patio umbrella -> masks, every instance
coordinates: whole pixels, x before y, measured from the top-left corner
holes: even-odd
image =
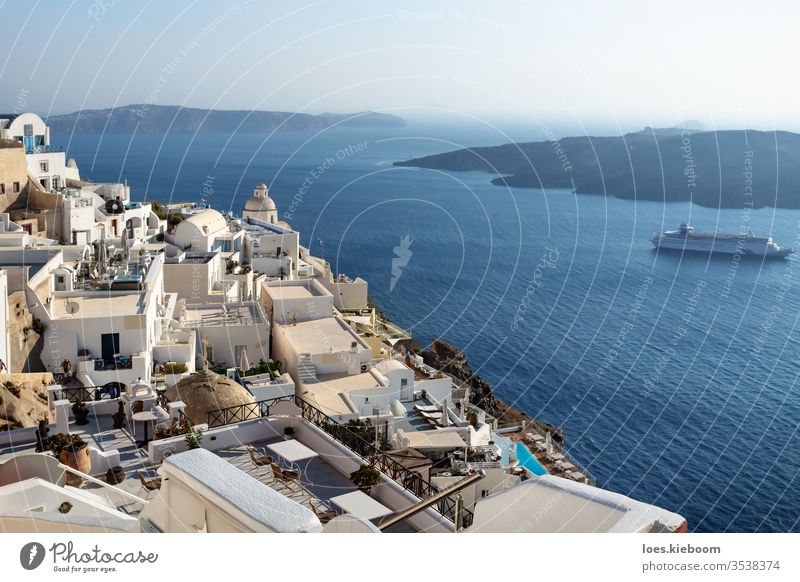
[[[248,359],[246,348],[243,348],[240,355],[240,359],[239,366],[243,373],[249,370],[251,366]]]
[[[104,236],[97,242],[96,255],[100,276],[101,278],[105,275],[106,271],[107,255],[107,250]]]
[[[253,244],[249,236],[246,232],[243,242],[242,247],[242,251],[241,264],[249,264],[252,262],[253,254]]]
[[[125,259],[129,259],[129,251],[130,245],[126,230],[124,230],[121,236],[121,248],[122,254]]]

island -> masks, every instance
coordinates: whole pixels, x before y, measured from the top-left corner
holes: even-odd
[[[259,133],[278,131],[318,130],[331,127],[360,128],[404,127],[406,121],[393,115],[368,111],[349,114],[326,113],[318,114],[249,110],[219,110],[149,104],[144,103],[112,108],[82,110],[67,114],[49,116],[46,121],[51,130],[60,134],[137,133],[166,133],[224,132]]]
[[[691,201],[702,206],[716,208],[758,208],[765,207],[800,208],[800,134],[784,131],[729,130],[723,131],[698,131],[687,128],[647,129],[614,137],[568,137],[557,140],[468,148],[394,163],[395,166],[454,171],[479,171],[497,175],[491,183],[502,186],[520,188],[568,188],[576,193],[605,195],[626,199],[662,201]]]

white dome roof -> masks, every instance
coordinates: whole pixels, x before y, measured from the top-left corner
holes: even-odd
[[[255,188],[252,196],[246,202],[243,210],[249,212],[264,212],[277,211],[277,208],[274,202],[268,195],[268,187],[264,184],[260,183]]]

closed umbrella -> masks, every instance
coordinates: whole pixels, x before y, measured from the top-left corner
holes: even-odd
[[[243,373],[249,370],[251,366],[248,359],[246,348],[243,348],[240,355],[240,359],[239,366]]]
[[[253,244],[248,234],[245,234],[242,247],[242,256],[241,260],[242,264],[251,264],[253,256]]]
[[[553,453],[553,449],[551,433],[547,430],[545,440],[545,445],[547,454]]]
[[[106,271],[107,255],[107,250],[106,246],[105,237],[103,236],[97,244],[97,248],[96,253],[98,266],[101,278],[105,275]]]
[[[124,230],[121,236],[121,246],[122,254],[125,259],[129,259],[129,251],[130,245],[129,240],[127,236],[127,230]]]

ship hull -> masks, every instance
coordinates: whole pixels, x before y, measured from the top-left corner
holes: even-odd
[[[668,239],[663,237],[655,237],[651,241],[655,248],[665,250],[698,253],[748,256],[762,258],[784,258],[792,253],[792,249],[775,249],[760,241],[750,241],[745,238],[736,240],[726,239],[705,238],[701,239],[697,238]]]

